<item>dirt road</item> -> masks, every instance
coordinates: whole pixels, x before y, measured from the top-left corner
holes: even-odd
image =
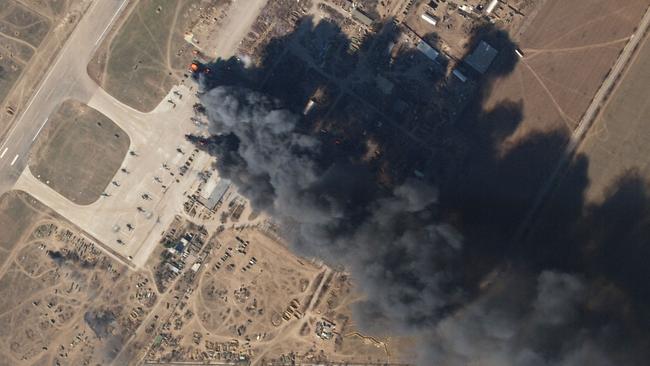
[[[597,118],[602,107],[619,81],[636,53],[639,44],[646,37],[650,23],[650,6],[646,12],[635,32],[631,37],[593,99],[574,131],[556,167],[540,190],[531,207],[526,214],[512,241],[516,243],[526,238],[534,224],[537,216],[544,203],[565,174],[566,170],[576,151],[584,140],[589,130]]]

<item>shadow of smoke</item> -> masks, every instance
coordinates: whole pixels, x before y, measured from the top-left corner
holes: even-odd
[[[534,268],[554,268],[563,271],[581,273],[593,281],[601,281],[620,290],[629,300],[625,307],[616,309],[640,316],[639,324],[650,325],[650,288],[647,284],[647,280],[650,276],[650,268],[647,264],[647,260],[650,256],[650,197],[648,193],[648,182],[632,169],[620,176],[607,190],[602,201],[585,203],[582,199],[582,187],[586,187],[584,179],[570,174],[556,190],[554,195],[547,205],[538,226],[531,237],[519,250],[519,255]]]
[[[312,157],[323,175],[310,193],[342,204],[347,221],[327,229],[344,236],[351,235],[373,215],[374,204],[415,175],[439,188],[439,202],[427,208],[435,221],[449,223],[464,236],[460,258],[445,266],[445,283],[432,294],[426,294],[427,276],[441,276],[437,270],[418,272],[409,266],[414,257],[392,249],[374,265],[383,266],[383,271],[399,278],[372,277],[381,283],[368,285],[371,302],[364,303],[362,311],[368,318],[394,320],[386,311],[414,311],[414,316],[390,329],[407,330],[429,328],[490,291],[483,280],[494,271],[527,272],[524,295],[529,297],[537,285],[534,274],[555,270],[582,276],[590,290],[580,312],[578,328],[587,331],[571,340],[587,337],[615,329],[622,335],[639,336],[631,352],[640,352],[647,343],[650,266],[644,265],[650,257],[650,202],[644,181],[637,175],[629,174],[616,183],[602,204],[586,204],[582,196],[588,184],[586,156],[575,156],[567,173],[544,210],[531,238],[521,243],[510,242],[535,197],[561,157],[569,136],[563,131],[532,132],[504,150],[504,141],[516,131],[523,119],[523,101],[503,101],[488,110],[484,106],[495,80],[512,72],[516,64],[515,45],[506,33],[488,26],[477,29],[469,45],[485,40],[500,51],[490,70],[476,80],[476,87],[469,95],[458,92],[459,83],[439,72],[439,68],[414,49],[401,50],[394,59],[387,50],[400,34],[392,23],[385,23],[377,34],[367,37],[356,52],[350,52],[351,42],[335,24],[304,18],[295,31],[268,43],[257,66],[246,68],[240,59],[218,60],[207,66],[214,71],[202,80],[205,91],[221,86],[243,87],[269,96],[301,119],[294,129],[321,142],[318,154]],[[214,136],[199,146],[221,156],[219,169],[228,177],[229,165],[241,164],[236,136]],[[444,304],[430,309],[414,309],[419,303],[409,296],[386,299],[392,287],[412,287],[419,296],[446,297]],[[561,353],[556,342],[534,344],[543,353]],[[392,90],[387,93],[379,89],[376,74],[391,82]],[[261,178],[259,191],[273,195],[274,187]],[[273,204],[262,197],[256,203],[265,208]],[[309,100],[316,102],[310,112],[302,113]],[[353,247],[357,250],[382,252],[374,247]],[[427,242],[423,240],[417,252],[427,252]],[[439,255],[422,254],[433,263]],[[365,272],[365,268],[352,268],[355,273]]]

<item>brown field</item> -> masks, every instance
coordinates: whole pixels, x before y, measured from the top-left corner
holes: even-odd
[[[502,100],[522,101],[523,120],[514,138],[526,135],[531,131],[563,130],[569,133],[573,130],[637,25],[650,1],[646,0],[629,0],[622,7],[618,0],[595,0],[588,7],[582,2],[558,0],[547,0],[532,20],[517,37],[516,41],[525,54],[525,58],[519,62],[512,73],[494,83],[486,108],[490,108]]]
[[[171,87],[182,79],[189,63],[192,59],[191,46],[182,38],[189,26],[201,0],[164,1],[158,0],[145,0],[139,2],[130,10],[130,14],[119,27],[117,33],[108,36],[88,66],[89,75],[112,95],[125,104],[142,111],[150,111],[160,103]]]
[[[211,268],[205,271],[199,281],[197,304],[195,308],[203,327],[212,333],[236,336],[236,334],[229,334],[234,327],[238,326],[247,318],[255,319],[255,327],[247,331],[253,333],[272,332],[272,317],[283,312],[292,298],[303,300],[306,285],[319,271],[310,263],[302,264],[294,257],[283,257],[284,253],[273,251],[274,247],[264,243],[270,240],[258,234],[245,236],[252,243],[246,256],[235,251],[233,257],[221,265],[219,258],[225,254],[229,247],[236,250],[238,244],[232,232],[220,239],[224,245],[213,253],[214,260],[210,264]],[[252,295],[249,301],[225,301],[220,293],[231,294],[245,285]],[[252,257],[257,257],[260,261],[243,273],[242,269]],[[246,310],[253,298],[257,299],[257,309],[251,312]],[[229,270],[228,264],[233,264],[233,271]],[[221,268],[214,267],[218,262]],[[265,309],[260,314],[259,309]]]
[[[150,347],[146,359],[151,361],[168,360],[181,361],[206,360],[206,352],[213,355],[215,361],[230,359],[224,354],[215,356],[211,351],[225,347],[235,354],[247,355],[253,365],[278,359],[284,354],[295,353],[297,362],[305,361],[323,352],[330,360],[353,362],[387,362],[389,352],[391,361],[399,360],[401,351],[410,346],[402,339],[394,343],[384,338],[371,338],[359,333],[353,320],[350,306],[361,298],[351,284],[350,276],[296,256],[286,246],[253,228],[240,230],[227,229],[211,239],[210,255],[202,262],[197,276],[180,275],[161,299],[158,307],[152,312],[171,325],[166,332],[169,339],[152,342],[151,336],[144,334],[136,339]],[[331,339],[320,339],[316,332],[318,323],[327,319],[337,324]],[[244,247],[237,237],[249,243]],[[141,345],[136,354],[147,348]],[[191,290],[184,287],[188,283]],[[149,263],[155,267],[160,264]]]
[[[4,241],[3,255],[4,262],[0,267],[0,365],[55,365],[108,364],[124,341],[128,339],[154,304],[158,295],[153,287],[153,280],[144,273],[134,273],[109,258],[82,232],[25,193],[13,191],[0,198],[1,235]],[[12,216],[20,225],[6,220]]]
[[[20,0],[19,2],[45,17],[52,20],[57,18],[65,14],[74,4],[79,2],[79,0]]]
[[[8,258],[8,254],[12,251],[15,245],[24,237],[35,221],[41,217],[44,206],[36,202],[25,194],[16,192],[10,192],[3,194],[0,198],[0,266]]]
[[[0,103],[5,98],[34,54],[50,28],[50,21],[38,13],[15,0],[3,0],[0,6]]]
[[[128,150],[130,142],[126,133],[101,113],[76,101],[66,101],[50,118],[47,126],[40,134],[30,157],[29,166],[33,175],[73,202],[83,205],[89,204],[98,199],[117,171]]]
[[[650,83],[650,39],[646,36],[629,68],[601,114],[592,127],[590,132],[580,149],[580,153],[585,154],[589,159],[588,177],[590,181],[590,185],[587,190],[587,200],[601,200],[608,187],[613,184],[618,178],[629,170],[636,170],[643,178],[650,179],[650,130],[647,123],[650,119],[650,95],[647,90]]]

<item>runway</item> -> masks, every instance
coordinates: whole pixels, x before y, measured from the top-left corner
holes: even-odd
[[[98,87],[87,74],[86,67],[99,44],[130,0],[96,0],[91,6],[80,21],[59,53],[24,110],[15,121],[5,139],[0,146],[0,195],[12,189],[15,183],[27,164],[30,150],[37,136],[48,121],[48,117],[63,101],[73,98],[86,103],[94,94]]]

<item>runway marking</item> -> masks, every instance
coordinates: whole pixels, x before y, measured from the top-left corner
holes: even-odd
[[[0,158],[4,157],[4,156],[6,153],[8,149],[8,147],[6,147],[3,151],[1,155],[0,153]]]
[[[127,2],[127,0],[124,0],[123,2],[114,15],[108,24],[99,37],[96,41],[94,45],[96,46],[101,40],[106,32],[110,27],[117,16],[120,14],[121,10]]]
[[[17,154],[12,161],[10,165],[11,166],[13,166],[18,158],[20,156]]]
[[[33,103],[37,98],[42,89],[47,83],[48,80],[52,73],[56,68],[58,64],[61,60],[69,47],[69,42],[66,42],[61,49],[54,63],[45,77],[42,81],[39,88],[37,90],[32,96],[31,99],[26,107],[23,111],[20,117],[13,126],[7,135],[5,140],[0,148],[4,147],[13,134],[15,130],[18,126]],[[119,13],[119,12],[128,1],[129,0],[124,0],[117,13],[113,17],[111,21],[102,34],[103,35]]]
[[[33,142],[37,138],[40,133],[42,129],[45,125],[47,122],[49,118],[49,117],[45,119],[45,120],[36,133],[32,140]]]

